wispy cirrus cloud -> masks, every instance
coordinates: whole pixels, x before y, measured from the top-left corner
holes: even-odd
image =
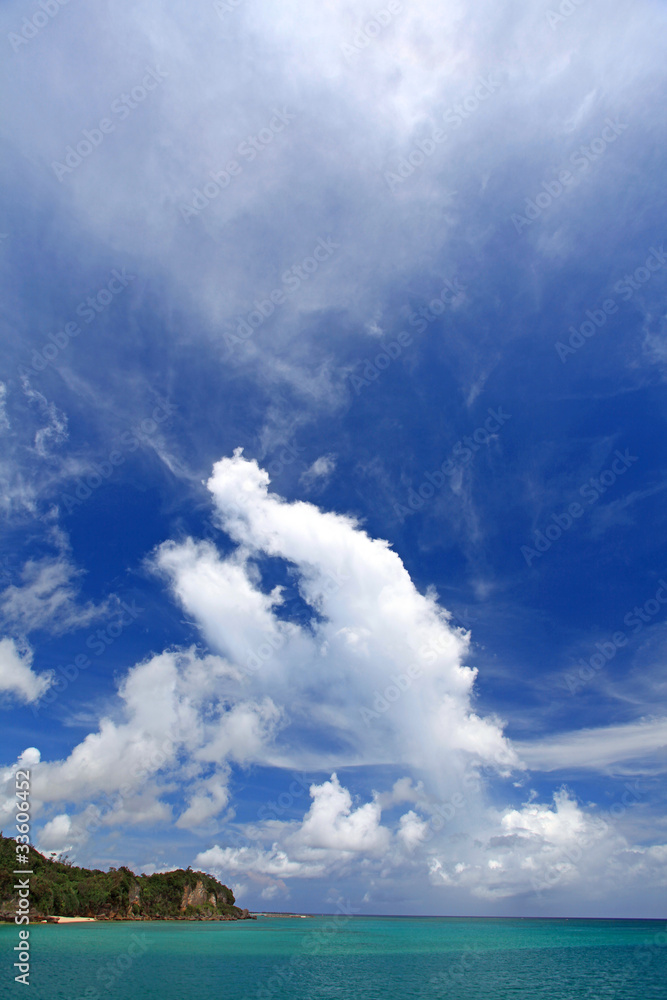
[[[66,549],[62,549],[57,555],[27,560],[20,571],[20,582],[9,586],[0,592],[0,620],[5,630],[11,630],[23,634],[39,630],[59,635],[82,628],[108,613],[110,605],[108,600],[99,605],[89,601],[80,604],[78,580],[84,573],[74,565]]]
[[[617,774],[660,773],[666,767],[665,750],[667,743],[667,718],[659,717],[595,728],[557,734],[532,742],[517,742],[516,748],[530,768],[547,772],[587,770],[598,773]]]

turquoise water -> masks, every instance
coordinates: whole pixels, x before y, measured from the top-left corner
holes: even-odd
[[[667,924],[663,921],[533,920],[449,918],[381,918],[337,916],[306,919],[268,918],[236,923],[196,923],[168,922],[34,926],[30,928],[31,962],[29,994],[14,982],[12,948],[18,941],[18,928],[0,925],[0,996],[25,995],[37,1000],[127,1000],[137,998],[168,1000],[319,1000],[403,1000],[407,998],[461,1000],[667,1000]]]

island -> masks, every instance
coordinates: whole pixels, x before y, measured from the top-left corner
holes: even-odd
[[[211,875],[189,868],[138,876],[127,867],[111,868],[107,871],[77,867],[66,859],[49,858],[30,846],[25,867],[29,874],[30,922],[57,922],[57,917],[125,921],[160,920],[208,920],[219,921],[255,919],[247,910],[236,906],[233,892]],[[18,905],[16,865],[16,841],[0,834],[0,921],[14,921]]]

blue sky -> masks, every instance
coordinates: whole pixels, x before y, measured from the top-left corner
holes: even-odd
[[[333,911],[342,899],[361,912],[663,917],[667,834],[665,806],[667,560],[664,511],[666,406],[663,5],[559,4],[359,3],[270,3],[56,5],[3,6],[2,265],[1,476],[3,515],[0,664],[3,830],[11,835],[16,761],[31,765],[34,842],[94,867],[126,864],[147,872],[192,864],[220,876],[250,908]]]

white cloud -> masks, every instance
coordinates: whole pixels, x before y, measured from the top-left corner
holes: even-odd
[[[216,338],[280,282],[283,269],[302,260],[317,237],[333,231],[342,251],[319,271],[248,345],[248,360],[272,386],[285,382],[313,405],[336,406],[347,391],[339,365],[318,353],[326,310],[344,311],[343,329],[383,320],[387,289],[426,287],[430,272],[452,273],[461,244],[488,250],[509,218],[580,142],[590,142],[608,111],[632,110],[631,128],[596,169],[596,199],[573,191],[540,220],[537,255],[574,243],[573,220],[599,208],[627,167],[642,170],[642,133],[654,134],[646,93],[663,61],[660,5],[640,2],[629,22],[624,5],[610,0],[603,20],[586,3],[553,32],[544,19],[548,3],[513,7],[488,1],[471,12],[461,1],[407,4],[394,21],[351,60],[341,51],[378,5],[281,3],[242,3],[222,27],[211,4],[194,16],[188,7],[119,3],[112,10],[82,8],[74,25],[57,17],[48,27],[55,44],[28,43],[17,58],[42,70],[9,75],[8,123],[19,159],[52,179],[51,162],[107,111],[113,97],[132,88],[158,53],[168,76],[162,84],[80,169],[48,187],[49,217],[70,219],[79,240],[133,261],[150,286],[164,288],[165,315],[188,314],[196,337]],[[126,759],[131,788],[111,814],[130,821],[171,814],[159,801],[161,773],[187,784],[189,800],[178,823],[205,822],[226,806],[226,761],[287,764],[312,760],[414,767],[442,793],[482,762],[517,764],[497,720],[474,713],[474,673],[465,667],[466,641],[446,625],[435,600],[418,594],[398,556],[346,517],[272,499],[247,462],[225,460],[211,481],[223,522],[240,547],[232,558],[194,541],[163,545],[157,559],[180,603],[193,613],[210,645],[230,660],[169,652],[129,671],[117,710],[62,761],[38,766],[38,787],[49,803],[118,791],[118,759]],[[534,767],[635,767],[646,758],[654,769],[665,738],[661,721],[521,745],[520,752]],[[74,575],[53,561],[32,560],[22,586],[5,592],[6,613],[16,627],[66,629],[86,621],[86,609],[75,609]],[[11,463],[2,469],[4,506],[33,514],[65,470],[47,476],[55,446],[66,434],[66,418],[43,397],[32,396],[31,459],[41,471]],[[233,154],[240,140],[267,123],[266,94],[293,110],[297,119],[235,181],[231,197],[218,197],[188,229],[178,210]],[[382,175],[486,76],[497,74],[498,89],[393,196]],[[313,608],[311,627],[286,627],[279,589],[263,592],[253,556],[278,558],[295,569],[304,598]],[[516,843],[547,836],[533,827],[579,820],[563,801],[537,814],[517,809]],[[394,797],[415,807],[401,819],[406,848],[421,828],[415,793],[406,785]],[[87,351],[83,338],[57,361],[67,386],[85,385],[68,371]],[[471,537],[481,533],[468,481],[458,491]],[[228,64],[238,71],[200,78],[190,72],[194,59],[200,66]],[[0,15],[12,31],[23,16],[19,2],[8,2]],[[442,179],[462,194],[441,216]],[[351,806],[336,816],[341,837],[353,838]],[[473,396],[488,361],[461,376]],[[30,314],[9,336],[45,332]],[[135,69],[119,57],[130,24]],[[94,370],[104,370],[102,339],[94,336]],[[507,859],[493,855],[480,869],[500,873]],[[422,673],[401,691],[408,666],[416,661]],[[72,309],[91,288],[68,288]],[[371,824],[382,793],[357,820]],[[136,787],[135,769],[148,764],[145,789]],[[141,165],[129,190],[126,181],[128,162]],[[209,129],[210,109],[229,109]],[[52,101],[42,101],[43,79],[50,79]],[[193,770],[185,776],[177,754],[170,741]],[[498,178],[513,178],[500,194]],[[533,292],[540,301],[538,266]]]
[[[571,901],[573,892],[590,905],[596,905],[608,895],[611,879],[619,892],[663,882],[666,847],[659,844],[649,848],[631,846],[613,822],[593,809],[584,809],[565,788],[554,794],[551,805],[531,799],[518,808],[497,809],[486,806],[441,827],[411,809],[396,821],[381,822],[379,796],[352,809],[352,797],[333,774],[330,780],[310,787],[311,804],[301,821],[273,821],[244,827],[248,836],[258,842],[256,847],[215,846],[197,856],[195,863],[219,874],[245,875],[252,881],[264,878],[280,878],[288,884],[293,880],[318,878],[335,879],[352,878],[358,886],[377,886],[379,881],[403,886],[407,883],[442,907],[432,890],[447,890],[447,899],[471,897],[496,903],[511,897],[529,898],[536,911],[556,893]]]
[[[230,886],[234,895],[236,899],[242,899],[247,891],[247,884],[240,882],[233,882]]]
[[[550,806],[531,800],[519,808],[490,809],[478,774],[482,766],[508,774],[520,759],[503,736],[500,722],[471,710],[476,672],[465,666],[468,634],[452,628],[434,593],[419,594],[400,559],[384,541],[371,538],[352,518],[270,494],[267,474],[239,452],[217,463],[209,483],[220,523],[238,547],[225,558],[209,543],[168,541],[156,551],[153,564],[169,582],[175,597],[198,623],[215,653],[169,649],[131,668],[119,682],[118,701],[64,760],[44,762],[30,749],[35,820],[43,818],[45,841],[80,845],[93,829],[173,822],[180,828],[223,831],[215,846],[198,855],[196,864],[251,883],[271,898],[296,878],[413,879],[430,891],[443,886],[489,900],[583,884],[593,893],[593,877],[611,869],[623,883],[649,884],[662,856],[660,844],[635,849],[616,829],[562,790]],[[233,764],[296,767],[311,757],[395,768],[383,788],[359,802],[334,774],[310,785],[311,802],[301,818],[240,824],[247,846],[225,844],[223,812],[232,805],[230,783]],[[279,560],[288,567],[313,615],[307,624],[284,621],[282,590],[264,586],[259,561]],[[0,818],[12,815],[12,769],[2,773],[5,796]]]
[[[503,833],[510,837],[515,834],[520,838],[529,840],[537,838],[557,846],[565,845],[573,841],[584,832],[586,824],[585,818],[575,801],[569,797],[566,791],[560,791],[554,795],[555,810],[532,802],[524,805],[521,810],[513,809],[504,813],[501,820],[501,826]]]
[[[336,465],[336,460],[334,455],[326,455],[318,458],[312,464],[301,476],[300,481],[304,486],[309,487],[317,483],[322,484],[328,480],[335,469]]]
[[[61,444],[68,439],[68,423],[66,415],[60,411],[53,402],[49,402],[43,394],[32,387],[28,378],[24,375],[21,379],[23,391],[29,401],[35,403],[41,416],[47,418],[47,423],[36,431],[34,438],[34,448],[38,456],[43,459],[50,458],[50,450],[53,445]]]
[[[506,4],[483,3],[472,21],[464,5],[425,0],[404,9],[352,59],[343,51],[378,5],[323,4],[306,13],[297,2],[282,3],[279,17],[268,0],[241,6],[221,25],[212,5],[195,19],[187,9],[148,3],[140,11],[121,1],[119,23],[107,13],[80,17],[73,32],[51,24],[60,44],[43,53],[38,45],[25,46],[25,59],[41,59],[40,69],[51,81],[51,102],[39,101],[39,73],[13,84],[7,128],[21,153],[52,177],[52,164],[86,127],[108,111],[112,97],[128,91],[156,58],[167,75],[155,92],[106,141],[102,150],[48,191],[53,206],[67,211],[80,237],[112,244],[120,256],[138,260],[142,274],[159,274],[171,299],[203,320],[191,327],[221,332],[251,310],[253,300],[280,286],[280,275],[309,252],[310,233],[326,236],[336,226],[348,239],[338,264],[301,287],[298,298],[276,314],[269,339],[262,330],[247,344],[250,361],[266,380],[286,382],[325,406],[339,403],[345,393],[337,366],[326,359],[314,370],[310,353],[322,328],[306,320],[342,303],[360,330],[403,277],[456,266],[457,238],[442,239],[459,225],[474,250],[487,240],[488,224],[475,216],[465,195],[439,215],[432,205],[443,205],[442,176],[456,192],[480,189],[490,177],[513,176],[516,202],[501,206],[508,218],[541,183],[546,165],[559,165],[564,141],[589,142],[608,110],[632,106],[638,135],[649,114],[641,89],[662,64],[661,17],[655,5],[641,2],[623,37],[630,49],[643,51],[642,61],[621,58],[618,25],[625,8],[613,1],[602,25],[591,8],[580,9],[561,31],[548,28],[545,3],[515,9]],[[180,211],[230,158],[244,138],[268,123],[267,93],[296,118],[252,163],[241,157],[243,172],[234,182],[233,197],[214,197],[188,229]],[[438,127],[446,127],[448,140],[392,195],[382,175]],[[457,128],[446,124],[446,111],[472,95],[481,77],[497,79],[496,91]],[[186,69],[195,58],[203,65],[231,64],[237,71],[227,76],[207,75],[206,97]],[[226,262],[228,281],[220,283],[217,262],[208,249],[209,237],[237,250]],[[119,60],[125,23],[132,23],[135,68]],[[234,108],[213,130],[200,127],[209,106]],[[128,155],[142,166],[140,181],[128,192],[124,179]],[[2,8],[9,33],[21,19],[18,3]],[[541,224],[546,234],[564,228],[560,212]],[[304,202],[310,206],[306,225],[285,225],[285,218],[297,218]],[[638,148],[631,142],[617,157],[635,162]],[[584,38],[589,56],[584,67],[576,55]],[[249,216],[261,220],[260,234],[246,226]],[[293,185],[295,163],[299,164],[300,185]],[[86,61],[73,58],[81,50],[90,54]],[[326,131],[312,126],[326,118]]]
[[[23,518],[27,515],[35,516],[37,512],[37,502],[41,487],[50,476],[50,463],[45,463],[35,450],[34,441],[39,431],[35,426],[35,415],[29,407],[10,419],[7,408],[8,396],[7,386],[3,382],[0,391],[0,429],[3,433],[3,453],[0,462],[0,502],[5,516],[10,524],[13,517]]]
[[[613,826],[594,814],[586,811],[564,789],[554,795],[553,806],[530,801],[519,809],[489,810],[484,824],[457,846],[456,854],[437,849],[431,854],[429,865],[432,884],[453,888],[464,887],[482,899],[500,899],[526,893],[542,894],[556,888],[579,886],[582,894],[589,893],[595,898],[605,894],[610,871],[614,870],[627,879],[623,857],[629,845]]]
[[[0,431],[9,429],[10,425],[9,419],[6,410],[6,404],[7,388],[5,383],[0,382]]]
[[[335,753],[356,763],[388,761],[426,767],[444,787],[477,762],[516,766],[519,761],[504,739],[499,721],[478,716],[470,705],[476,672],[463,664],[468,637],[450,627],[433,594],[422,595],[416,589],[397,554],[382,540],[370,538],[350,516],[325,512],[305,502],[287,503],[268,491],[269,476],[254,462],[243,459],[241,450],[217,463],[209,484],[222,528],[239,544],[233,555],[223,559],[209,543],[166,543],[156,552],[155,565],[169,580],[175,597],[198,623],[211,647],[244,669],[244,687],[257,699],[265,693],[287,716],[279,745],[280,763],[302,766],[308,754]],[[254,558],[259,555],[285,561],[296,573],[300,595],[313,611],[309,627],[280,620],[282,597],[279,587],[265,593]]]
[[[532,769],[546,772],[560,770],[588,770],[612,773],[659,773],[665,770],[665,748],[667,744],[667,718],[657,718],[555,735],[536,741],[515,744],[522,757]]]
[[[160,547],[157,562],[158,567],[171,581],[174,595],[187,610],[196,608],[198,618],[211,645],[241,667],[245,666],[251,652],[265,641],[278,643],[281,635],[280,625],[275,622],[271,611],[280,601],[280,589],[275,589],[268,595],[258,589],[242,552],[233,558],[222,561],[212,544],[188,540],[181,544],[169,542]]]
[[[71,561],[67,552],[62,549],[57,556],[47,556],[40,559],[29,559],[22,568],[20,585],[11,585],[0,593],[0,611],[5,627],[27,633],[39,629],[44,629],[58,635],[84,627],[108,612],[109,606],[108,601],[99,606],[90,601],[83,605],[77,603],[79,591],[75,581],[83,574]]]
[[[377,802],[367,803],[353,810],[350,792],[341,786],[335,772],[330,781],[311,787],[312,805],[304,818],[299,833],[292,838],[292,843],[311,848],[333,850],[337,852],[354,852],[371,856],[387,851],[390,837],[389,831],[380,825],[381,809]]]
[[[228,801],[228,761],[247,762],[266,755],[264,744],[272,740],[281,715],[267,697],[258,702],[245,700],[237,672],[218,657],[200,656],[192,649],[183,652],[167,651],[129,669],[119,685],[119,702],[114,717],[101,717],[97,731],[89,733],[64,760],[45,762],[37,758],[31,766],[31,800],[35,817],[44,814],[52,805],[95,806],[82,824],[90,829],[114,825],[126,826],[171,821],[172,811],[162,796],[175,786],[181,788],[188,804],[176,824],[182,826],[199,825],[222,812]],[[14,795],[12,770],[7,769],[0,780],[0,822],[11,817]],[[80,815],[68,810],[74,824],[82,825]]]
[[[49,688],[53,682],[52,674],[46,673],[36,674],[32,669],[33,654],[29,648],[20,651],[14,639],[6,637],[0,640],[0,692],[6,692],[27,703],[36,702]]]
[[[276,846],[267,851],[256,848],[222,848],[217,845],[198,854],[195,860],[195,864],[207,870],[229,873],[231,876],[240,875],[266,875],[274,877],[286,878],[298,876],[300,878],[313,878],[322,876],[327,871],[324,863],[316,863],[295,861],[288,858],[287,854]]]
[[[190,794],[187,808],[179,817],[176,823],[177,827],[186,829],[200,826],[213,817],[219,816],[222,811],[229,801],[229,794],[227,786],[229,778],[229,772],[228,768],[222,768],[210,777],[200,780]]]
[[[246,875],[254,880],[264,877],[285,879],[300,878],[316,878],[332,874],[352,864],[367,864],[370,858],[380,863],[391,846],[391,831],[381,824],[381,809],[376,799],[353,808],[351,793],[340,784],[336,774],[332,774],[330,780],[310,786],[311,804],[300,823],[271,821],[248,828],[248,834],[262,842],[267,842],[267,847],[221,847],[217,845],[198,855],[195,863],[218,871]]]
[[[72,838],[72,821],[69,815],[63,813],[57,815],[45,824],[39,835],[39,850],[47,854],[53,852],[62,853],[71,851],[73,847]]]
[[[401,805],[404,803],[416,803],[424,799],[424,789],[421,781],[414,785],[411,778],[406,776],[396,780],[390,792],[386,793],[380,793],[376,796],[378,801],[383,809],[387,809],[394,805]]]
[[[18,764],[22,766],[30,766],[39,763],[41,759],[40,751],[34,747],[27,747],[21,754],[18,759]]]
[[[261,890],[261,896],[263,899],[270,900],[275,898],[281,891],[281,887],[279,883],[273,883],[275,884],[268,885]]]
[[[428,823],[411,809],[410,811],[400,817],[397,836],[409,852],[413,851],[425,838],[428,832]]]
[[[270,698],[266,697],[260,700],[249,700],[230,706],[225,714],[223,723],[215,733],[208,744],[199,753],[200,759],[213,761],[232,760],[241,764],[253,763],[264,758],[266,748],[282,721],[283,714]]]

